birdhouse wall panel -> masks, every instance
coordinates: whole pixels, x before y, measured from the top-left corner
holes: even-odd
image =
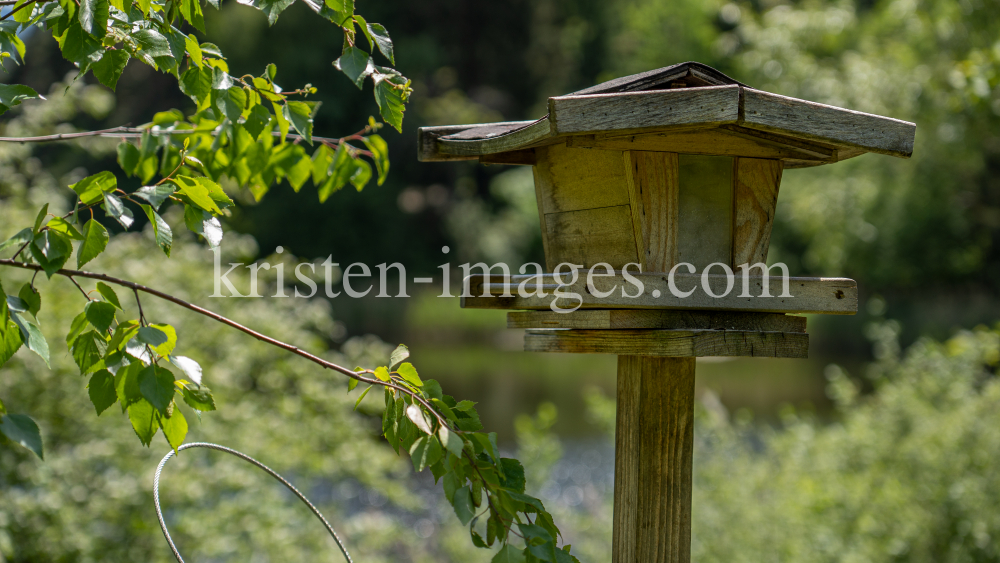
[[[733,268],[743,264],[766,263],[775,210],[782,173],[782,162],[777,160],[740,158],[736,160],[735,205],[735,215],[733,243]]]
[[[678,261],[692,263],[698,271],[715,262],[731,264],[732,254],[733,210],[733,158],[723,156],[708,156],[680,154],[678,160],[679,191],[678,196]]]
[[[629,201],[626,185],[625,168],[619,152],[572,148],[560,144],[537,149],[536,181],[541,183],[541,205],[545,214],[552,213],[626,205]]]
[[[644,271],[667,271],[677,262],[678,254],[678,154],[668,152],[626,151],[622,153],[625,165],[632,217],[633,231],[640,263]]]
[[[565,262],[582,265],[588,269],[598,263],[607,263],[619,271],[625,264],[638,262],[633,234],[630,206],[628,204],[610,207],[546,214],[544,220],[545,228],[547,268],[551,271],[559,264]]]
[[[568,147],[591,148],[610,150],[627,150],[669,152],[691,154],[739,156],[756,158],[779,159],[815,160],[817,165],[828,161],[835,152],[832,148],[826,156],[771,139],[755,138],[738,129],[716,128],[702,128],[690,131],[654,133],[623,136],[606,136],[594,135],[569,137],[566,142]]]

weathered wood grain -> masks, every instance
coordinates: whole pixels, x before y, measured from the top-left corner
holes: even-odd
[[[732,245],[733,187],[733,157],[681,154],[678,158],[679,171],[677,261],[690,263],[700,270],[712,263],[730,264]]]
[[[570,313],[559,313],[551,311],[517,311],[507,313],[507,328],[520,329],[536,328],[543,329],[589,329],[593,330],[622,329],[672,329],[729,330],[772,332],[805,333],[807,317],[772,313],[751,313],[724,311],[642,310],[613,309],[595,310],[581,310]]]
[[[632,219],[628,204],[618,206],[545,214],[545,231],[544,235],[547,240],[547,263],[557,264],[565,262],[589,267],[602,262],[608,263],[614,268],[619,269],[630,263],[638,262],[632,230]]]
[[[634,238],[639,262],[645,271],[667,271],[676,263],[678,256],[678,156],[674,153],[663,152],[627,151],[623,153]]]
[[[688,154],[740,156],[757,158],[811,160],[823,161],[830,160],[830,156],[820,157],[811,152],[791,146],[768,143],[749,136],[738,136],[727,130],[716,128],[677,132],[651,133],[605,138],[589,135],[571,136],[567,138],[567,147],[593,148],[605,150],[670,152]]]
[[[787,313],[855,314],[857,310],[857,283],[848,278],[819,278],[789,277],[789,292],[792,297],[781,297],[782,283],[780,276],[770,276],[768,283],[770,297],[762,297],[763,277],[749,276],[749,297],[738,297],[742,292],[742,275],[737,271],[732,290],[726,294],[727,277],[721,273],[707,276],[709,287],[715,295],[725,295],[716,299],[704,292],[700,274],[675,274],[675,284],[678,290],[683,292],[695,290],[689,297],[674,296],[669,290],[667,273],[630,273],[642,286],[641,293],[633,283],[627,283],[621,273],[606,277],[594,275],[593,286],[599,292],[614,291],[604,299],[591,294],[587,287],[587,272],[582,272],[575,283],[564,286],[564,294],[575,293],[579,298],[560,298],[556,305],[562,308],[571,308],[581,302],[580,309],[681,309]],[[503,279],[497,275],[485,288],[492,297],[481,297],[487,278],[479,274],[469,276],[472,297],[462,298],[462,307],[469,308],[532,310],[550,309],[554,296],[547,288],[545,297],[532,296],[524,297],[516,295],[519,283],[529,280],[526,290],[531,291],[534,286],[532,276],[511,276],[512,292],[516,296],[509,298],[494,297],[503,293],[505,284]],[[550,273],[541,279],[544,286],[558,283]]]
[[[808,358],[808,334],[800,333],[712,330],[632,329],[602,330],[528,329],[524,335],[524,351],[541,352],[586,353],[675,357],[706,357],[710,356],[745,357]]]
[[[574,148],[569,148],[563,145],[553,145],[536,149],[538,157],[535,173],[536,182],[541,186],[541,204],[545,214],[617,206],[629,204],[625,166],[619,152]]]
[[[524,126],[487,138],[474,138],[474,135],[467,135],[471,138],[462,137],[460,132],[444,135],[438,138],[436,144],[436,149],[439,153],[448,155],[477,157],[483,155],[510,151],[543,145],[547,142],[554,142],[555,133],[551,130],[549,119],[546,117],[533,122],[525,122]],[[481,124],[486,127],[494,124]]]
[[[534,149],[524,149],[506,152],[479,156],[479,160],[481,164],[522,165],[533,165],[537,164],[536,154]]]
[[[796,153],[808,155],[811,159],[818,159],[824,161],[836,161],[838,156],[838,149],[836,145],[816,143],[793,137],[771,133],[760,130],[747,128],[736,125],[721,125],[718,130],[731,136],[743,138],[764,145],[794,150]],[[755,155],[738,155],[740,156],[755,157]]]
[[[873,152],[906,158],[912,155],[916,124],[899,120],[773,94],[749,88],[743,88],[743,108],[739,125],[747,128],[764,130],[786,135],[791,134],[809,139],[851,145]]]
[[[624,130],[640,131],[665,127],[698,123],[707,125],[729,123],[736,123],[739,117],[739,86],[728,85],[698,88],[686,88],[656,91],[555,97],[549,99],[549,118],[554,134],[561,135]]]
[[[782,162],[777,160],[738,158],[736,161],[734,230],[733,234],[732,267],[742,264],[766,263],[775,210],[782,173]]]
[[[690,358],[663,358],[620,356],[618,360],[612,563],[690,563],[695,361]]]
[[[476,156],[462,156],[446,154],[439,151],[437,143],[441,137],[467,130],[471,128],[485,127],[492,124],[477,124],[473,125],[457,125],[433,127],[426,127],[418,128],[418,161],[423,162],[440,162],[464,160],[474,160]]]

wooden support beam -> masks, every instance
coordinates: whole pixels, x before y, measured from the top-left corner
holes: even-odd
[[[632,226],[639,262],[645,271],[667,271],[676,263],[678,255],[678,154],[665,152],[623,151],[626,184],[632,219]]]
[[[735,178],[734,203],[735,207],[732,258],[731,264],[734,268],[744,263],[751,264],[766,262],[774,216],[782,173],[782,162],[777,160],[738,158],[735,164]]]
[[[652,330],[648,329],[594,330],[528,329],[525,334],[524,350],[533,352],[587,353],[668,357],[743,357],[808,358],[808,334],[799,333],[711,330]]]
[[[514,329],[613,329],[688,329],[806,333],[807,317],[772,313],[757,313],[706,311],[610,309],[598,310],[581,310],[570,313],[558,313],[551,311],[516,311],[507,313],[507,327]]]
[[[693,358],[658,358],[635,356],[618,356],[612,563],[690,563],[695,362]]]

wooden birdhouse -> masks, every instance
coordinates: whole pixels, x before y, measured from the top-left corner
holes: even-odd
[[[609,81],[581,91],[548,99],[548,115],[534,121],[428,127],[419,130],[419,160],[427,162],[461,160],[532,166],[547,269],[545,277],[473,275],[462,307],[522,310],[508,314],[508,327],[526,329],[525,350],[619,355],[613,562],[689,562],[694,363],[695,356],[807,357],[806,319],[789,313],[855,314],[857,307],[857,284],[850,279],[782,277],[779,272],[751,265],[765,263],[783,170],[831,164],[870,152],[906,158],[912,154],[915,124],[769,93],[748,87],[705,65],[689,62]],[[551,274],[563,262],[585,270],[606,263],[613,271],[593,279],[581,274],[571,283]],[[552,308],[557,287],[579,297],[579,309],[567,314]],[[626,290],[628,266],[643,288]],[[518,294],[526,286],[537,294]]]

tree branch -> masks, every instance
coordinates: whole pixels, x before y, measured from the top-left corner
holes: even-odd
[[[0,142],[37,143],[44,142],[53,142],[92,137],[127,138],[141,138],[144,132],[154,136],[161,136],[165,135],[181,137],[198,134],[208,134],[217,135],[221,129],[205,130],[154,130],[145,128],[120,126],[113,128],[100,130],[29,137],[0,137]],[[340,138],[319,137],[313,136],[312,141],[327,144],[338,144],[344,140]],[[294,140],[305,140],[301,135],[290,133],[285,137]],[[275,131],[271,134],[276,137],[280,137],[280,131]],[[359,137],[358,133],[348,136],[347,138]]]
[[[330,362],[299,348],[256,331],[219,314],[160,291],[134,282],[98,273],[60,268],[56,273],[69,278],[80,277],[103,281],[131,289],[135,292],[144,292],[200,314],[252,336],[258,340],[305,358],[320,366],[340,373],[346,376],[371,385],[379,385],[401,391],[422,404],[443,425],[451,428],[446,419],[440,414],[422,397],[403,386],[373,378],[364,377],[359,373],[374,373],[370,370],[356,372],[348,368]],[[0,259],[0,265],[36,271],[42,271],[41,266],[8,259]]]

